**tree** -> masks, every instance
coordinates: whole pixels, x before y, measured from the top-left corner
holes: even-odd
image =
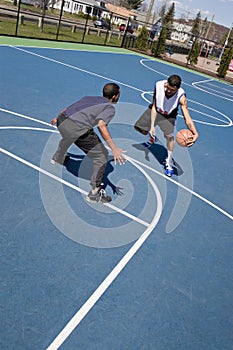
[[[166,39],[167,31],[166,26],[163,26],[159,36],[158,40],[154,42],[152,46],[151,51],[153,55],[158,57],[159,56],[165,53],[165,49]]]
[[[197,64],[198,60],[198,58],[200,50],[200,46],[197,39],[196,38],[189,53],[187,57],[187,64],[193,65]]]
[[[206,16],[204,21],[202,21],[202,25],[200,20],[200,26],[201,26],[200,30],[200,34],[202,37],[206,37],[208,24],[207,19],[207,18]]]
[[[194,21],[191,32],[192,32],[192,33],[195,38],[198,37],[199,37],[200,33],[201,19],[201,12],[199,11]]]
[[[166,0],[165,3],[164,2],[158,12],[159,17],[164,18],[166,11]]]
[[[167,30],[166,38],[170,40],[171,38],[171,34],[173,29],[173,25],[175,13],[175,5],[174,1],[168,10],[168,11],[163,18],[163,25],[166,26]]]
[[[200,11],[199,11],[193,24],[191,32],[192,32],[194,41],[189,53],[187,57],[187,64],[191,64],[192,65],[197,64],[200,50],[200,46],[198,40],[198,38],[200,34],[201,19],[201,15]]]
[[[218,68],[217,72],[220,78],[225,78],[230,62],[233,56],[233,48],[226,48],[222,56],[219,67]]]
[[[167,4],[167,0],[160,0],[162,1],[157,2],[159,1],[156,2],[155,14],[155,18],[163,18],[166,12]]]
[[[136,40],[135,47],[140,50],[146,51],[148,48],[148,32],[145,26],[143,26],[140,30],[140,32]]]
[[[126,8],[131,10],[132,9],[137,10],[142,6],[143,0],[128,0],[126,1],[125,2],[125,6]]]

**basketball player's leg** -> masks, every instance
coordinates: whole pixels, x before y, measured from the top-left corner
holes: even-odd
[[[167,152],[167,157],[165,163],[166,171],[166,175],[171,177],[174,172],[173,165],[173,161],[174,141],[174,128],[176,119],[174,118],[169,118],[169,119],[163,116],[160,116],[158,123],[159,126],[163,133],[166,140]]]
[[[76,146],[78,146],[82,151],[86,153],[88,157],[92,160],[93,164],[93,169],[92,176],[90,180],[91,187],[91,191],[87,197],[87,200],[93,202],[111,202],[111,196],[105,196],[105,193],[102,188],[103,186],[103,180],[108,160],[108,152],[98,136],[92,129],[91,131],[82,137],[75,141]]]
[[[150,129],[151,125],[151,109],[148,108],[139,118],[134,125],[135,130],[139,132],[144,135],[147,135]]]

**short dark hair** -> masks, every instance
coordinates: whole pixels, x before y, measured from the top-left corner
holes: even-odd
[[[109,99],[111,99],[114,95],[118,95],[120,90],[120,88],[117,84],[113,83],[110,83],[106,84],[103,88],[103,97],[105,97]]]
[[[176,75],[172,75],[167,79],[169,80],[167,80],[170,86],[177,86],[175,87],[180,88],[181,84],[181,80],[180,76]]]

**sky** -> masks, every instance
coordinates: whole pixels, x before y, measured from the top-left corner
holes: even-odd
[[[216,23],[224,26],[230,29],[233,23],[233,0],[177,0],[172,1],[168,0],[154,0],[154,7],[156,8],[165,2],[167,2],[167,8],[169,8],[170,4],[174,2],[175,4],[175,18],[181,17],[189,19],[195,18],[198,12],[201,11],[201,18],[205,20],[206,16],[208,21],[212,21]],[[150,0],[147,1],[150,2]]]

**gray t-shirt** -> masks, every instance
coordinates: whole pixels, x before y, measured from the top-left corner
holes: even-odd
[[[108,99],[104,97],[98,96],[85,96],[68,107],[61,113],[72,120],[82,129],[88,129],[92,128],[97,125],[100,119],[104,121],[107,125],[111,121],[115,114],[115,109],[112,103],[110,103]]]

